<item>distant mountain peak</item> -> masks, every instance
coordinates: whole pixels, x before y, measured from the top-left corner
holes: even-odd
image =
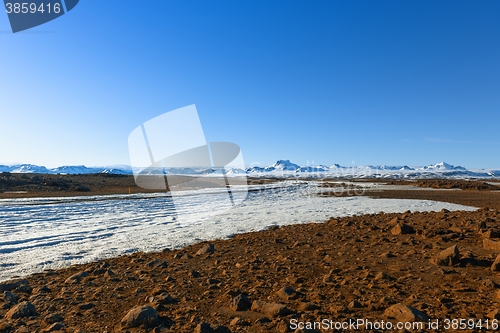
[[[235,168],[223,171],[219,168],[200,169],[196,168],[155,168],[147,170],[145,174],[159,175],[157,174],[210,175],[235,175],[246,174],[257,177],[272,175],[278,177],[296,177],[303,174],[308,177],[375,178],[396,178],[411,179],[434,178],[456,178],[460,179],[479,178],[500,178],[500,170],[468,170],[461,166],[455,166],[445,162],[441,162],[420,167],[382,165],[376,166],[343,166],[336,164],[329,166],[322,165],[312,166],[300,166],[288,160],[282,159],[269,166],[255,166],[244,169]],[[94,174],[98,173],[109,174],[121,174],[130,175],[134,173],[129,165],[120,165],[101,167],[87,167],[83,165],[72,166],[68,165],[52,168],[30,164],[18,164],[14,165],[0,165],[0,172],[42,174]]]
[[[265,168],[266,170],[271,171],[277,170],[282,171],[294,171],[300,168],[300,166],[291,162],[289,161],[291,160],[278,160],[277,162],[270,166]]]
[[[449,164],[445,162],[439,162],[441,163],[434,164],[424,167],[424,169],[437,170],[463,170],[463,171],[467,170],[467,169],[461,166],[456,166]]]

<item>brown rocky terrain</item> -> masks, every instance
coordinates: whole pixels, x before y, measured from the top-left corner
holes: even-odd
[[[21,174],[4,172],[0,174],[0,199],[5,198],[36,197],[59,196],[105,195],[112,194],[118,194],[158,192],[158,190],[149,190],[138,187],[132,175],[107,174],[103,173],[99,174],[71,175],[31,174]],[[249,179],[248,184],[261,184],[278,181],[276,179]],[[194,178],[188,176],[179,176],[174,181],[180,182]],[[210,184],[206,184],[214,178],[204,178],[205,183],[204,187],[210,187]]]
[[[438,327],[413,330],[428,332],[493,332],[491,324],[500,318],[500,192],[489,191],[435,190],[401,191],[365,192],[368,196],[428,199],[471,205],[482,208],[472,212],[450,212],[445,210],[435,213],[374,214],[333,219],[320,223],[301,224],[237,235],[228,240],[219,240],[156,253],[136,253],[108,260],[51,271],[0,283],[0,332],[295,332],[332,332],[341,330],[306,330],[294,329],[298,322],[318,322],[324,319],[336,322],[364,319],[374,322],[424,322],[440,320]],[[446,328],[445,318],[470,320],[475,329]],[[387,332],[383,329],[366,329],[373,332]]]
[[[414,181],[396,180],[389,181],[388,184],[395,185],[410,185],[422,187],[426,188],[443,189],[456,189],[467,190],[490,191],[500,191],[500,182],[497,186],[484,181],[459,180],[437,179],[432,179],[430,180],[418,180]]]

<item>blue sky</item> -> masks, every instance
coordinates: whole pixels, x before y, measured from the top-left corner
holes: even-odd
[[[268,165],[283,157],[299,164],[388,165],[425,165],[442,161],[471,168],[500,168],[500,150],[500,1],[168,1],[82,0],[75,9],[58,19],[25,32],[11,34],[6,14],[0,14],[0,164],[29,163],[53,167],[61,165],[102,165],[129,164],[127,137],[136,126],[162,113],[196,103],[207,141],[230,141],[241,145],[246,164]]]

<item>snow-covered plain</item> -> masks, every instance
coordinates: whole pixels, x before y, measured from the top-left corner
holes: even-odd
[[[238,233],[262,230],[270,226],[323,221],[333,217],[383,212],[426,211],[438,211],[444,208],[451,210],[474,210],[474,208],[454,204],[421,200],[385,199],[373,199],[366,197],[319,197],[313,194],[317,189],[313,182],[286,181],[273,185],[250,186],[247,199],[241,205],[231,208],[218,215],[211,214],[218,204],[220,193],[209,190],[185,193],[190,199],[182,201],[184,214],[182,220],[177,219],[172,199],[166,194],[149,194],[56,198],[0,199],[0,281],[41,271],[113,257],[137,251],[157,251],[167,248],[177,248],[203,240],[226,238]]]

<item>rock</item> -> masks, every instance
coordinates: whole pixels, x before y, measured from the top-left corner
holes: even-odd
[[[458,263],[460,258],[459,250],[457,246],[455,245],[444,250],[438,254],[434,260],[434,264],[441,266],[452,266]]]
[[[34,305],[26,301],[24,301],[15,306],[8,311],[5,316],[6,319],[15,319],[29,317],[36,315],[36,311]]]
[[[50,314],[48,315],[44,318],[44,322],[49,325],[59,322],[62,322],[64,318],[60,314],[54,313],[55,314]]]
[[[121,323],[122,328],[134,328],[143,326],[146,327],[150,327],[154,325],[158,322],[158,314],[155,309],[150,306],[144,305],[146,306],[140,306],[132,309],[122,318]]]
[[[251,303],[248,297],[242,294],[241,294],[231,299],[229,306],[230,309],[234,311],[246,311],[250,309],[251,307]]]
[[[246,322],[240,317],[235,317],[232,321],[231,319],[230,326],[242,326],[246,325]]]
[[[211,244],[206,244],[196,252],[196,255],[200,256],[198,255],[210,254],[214,253],[215,249],[214,244],[209,243]]]
[[[396,217],[392,218],[388,223],[388,225],[396,225],[400,222],[400,218]]]
[[[147,264],[150,267],[168,268],[168,264],[165,260],[159,259],[158,258],[151,261]]]
[[[415,322],[417,321],[422,322],[422,321],[426,322],[429,320],[428,316],[418,310],[414,308],[401,303],[393,305],[385,310],[384,314],[388,317],[393,318],[401,322]]]
[[[191,270],[190,272],[190,276],[194,277],[192,278],[197,278],[201,277],[201,275],[198,271],[194,270]]]
[[[5,302],[11,305],[17,304],[18,300],[18,296],[16,294],[9,291],[5,291],[4,294],[3,298]]]
[[[353,301],[349,303],[348,307],[352,309],[359,308],[361,308],[362,307],[361,302],[360,304],[357,300],[353,300]]]
[[[161,305],[162,304],[171,304],[175,302],[171,295],[167,293],[163,293],[159,295],[158,294],[157,298]]]
[[[500,253],[496,258],[491,267],[491,270],[494,271],[500,271]]]
[[[286,279],[289,283],[294,284],[298,284],[303,283],[303,279],[299,278],[300,277],[288,276]]]
[[[77,283],[81,281],[84,278],[90,275],[88,273],[84,271],[83,271],[78,273],[77,273],[71,276],[65,280],[65,283]]]
[[[483,240],[483,247],[490,250],[500,250],[500,242],[498,241],[494,241],[490,239],[486,238],[484,239]]]
[[[116,272],[115,274],[111,269],[107,269],[105,273],[104,272],[104,277],[109,278],[114,278],[116,276]]]
[[[313,303],[300,303],[298,307],[298,310],[301,311],[312,311],[320,309],[321,307]]]
[[[170,304],[174,303],[174,299],[172,298],[170,294],[166,293],[162,293],[162,294],[155,296],[150,296],[146,297],[146,302],[148,302],[154,304],[159,304],[163,305]]]
[[[52,332],[61,330],[65,328],[65,325],[63,323],[59,322],[53,324],[46,329],[45,328],[45,332]]]
[[[500,311],[499,309],[495,309],[497,310],[494,310],[490,312],[486,315],[487,318],[492,319],[492,320],[497,319],[497,320],[500,319]]]
[[[43,286],[34,290],[34,293],[48,293],[52,291],[51,289],[46,286]]]
[[[7,281],[0,283],[0,292],[9,291],[13,290],[21,286],[21,285],[25,285],[29,286],[29,282],[27,280],[21,279],[17,279],[13,280]]]
[[[333,278],[332,274],[328,274],[323,277],[323,282],[326,283],[330,283],[335,281],[334,276]]]
[[[391,233],[394,235],[413,234],[415,233],[415,231],[413,227],[403,223],[401,224],[397,223],[391,230]]]
[[[93,308],[96,306],[92,303],[85,303],[78,306],[80,307],[77,307],[81,310],[88,310]]]
[[[480,234],[484,238],[490,239],[495,238],[500,238],[500,231],[496,230],[489,230]]]
[[[272,322],[272,320],[266,317],[264,317],[257,319],[255,322],[255,324],[262,324],[260,325],[266,324]]]
[[[271,303],[258,300],[252,303],[251,310],[254,311],[262,313],[268,316],[273,317],[285,316],[292,313],[285,305],[278,303]]]
[[[76,188],[75,190],[79,192],[89,192],[92,190],[88,187],[83,185],[81,185],[77,187]]]
[[[375,275],[374,280],[375,281],[385,280],[392,281],[390,280],[395,280],[394,278],[383,272],[379,272]]]
[[[277,293],[278,296],[284,300],[292,300],[297,298],[297,292],[292,288],[288,286],[284,286],[286,287],[281,288]]]
[[[230,329],[228,327],[224,326],[218,326],[214,329],[214,333],[232,333]]]
[[[214,331],[211,327],[211,325],[205,322],[199,323],[196,327],[194,332],[197,333],[214,333]]]
[[[211,285],[216,285],[220,283],[221,281],[217,279],[215,279],[209,278],[207,281],[208,284]]]

